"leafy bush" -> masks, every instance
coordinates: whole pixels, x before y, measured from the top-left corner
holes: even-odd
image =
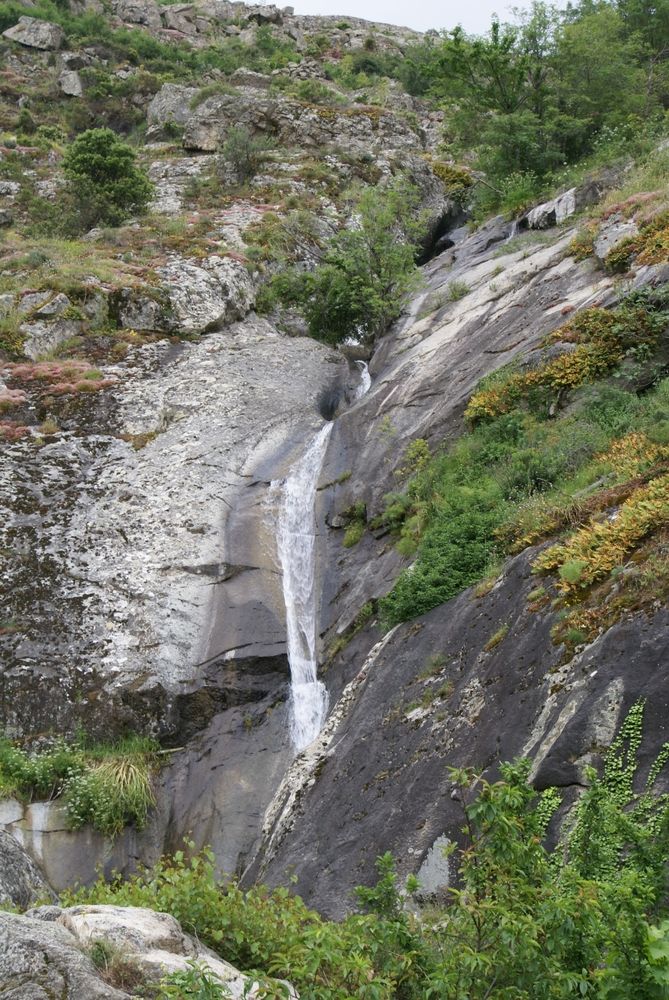
[[[239,126],[229,129],[221,151],[223,157],[231,166],[239,183],[244,183],[251,179],[257,173],[267,156],[269,150],[273,148],[273,143],[267,136],[253,136],[247,128]]]
[[[156,996],[156,1000],[192,1000],[223,1000],[231,995],[219,978],[205,965],[192,960],[188,962],[189,970],[171,973],[160,982]]]
[[[132,215],[145,209],[152,195],[153,187],[145,171],[136,165],[136,159],[134,151],[108,128],[98,128],[85,131],[79,135],[66,151],[63,160],[63,170],[68,180],[70,193],[74,204],[79,227],[84,230],[96,225],[117,225]]]
[[[378,882],[355,891],[361,911],[335,923],[324,920],[284,889],[253,888],[243,893],[237,885],[217,883],[212,855],[206,851],[187,860],[182,852],[125,882],[119,878],[65,895],[64,902],[147,906],[172,913],[185,928],[246,972],[260,967],[293,983],[303,1000],[430,1000],[448,997],[487,1000],[556,1000],[573,996],[664,1000],[669,979],[668,921],[650,927],[648,917],[661,918],[666,910],[666,854],[669,847],[668,796],[656,796],[654,784],[669,758],[669,745],[662,749],[641,790],[637,790],[637,756],[642,737],[643,703],[634,704],[607,754],[601,777],[590,768],[585,790],[574,811],[569,831],[551,854],[542,844],[552,817],[562,800],[557,788],[538,794],[528,785],[530,761],[500,764],[500,778],[492,783],[468,768],[450,771],[464,819],[462,844],[452,843],[449,850],[458,873],[457,885],[448,890],[448,903],[414,916],[404,897],[418,886],[414,877],[402,888],[389,853],[377,859]],[[191,970],[164,979],[160,996],[216,998],[216,983],[194,965]],[[268,997],[283,997],[282,987],[261,978]]]
[[[421,224],[416,212],[420,193],[413,187],[401,181],[384,190],[366,190],[359,196],[356,206],[356,227],[343,229],[327,245],[320,265],[312,272],[295,271],[279,274],[272,284],[273,294],[286,305],[301,305],[308,322],[311,335],[330,343],[338,343],[349,337],[372,337],[383,332],[391,320],[398,315],[405,295],[418,278],[415,260]]]
[[[155,745],[153,741],[137,737],[132,737],[113,745],[86,746],[83,742],[72,744],[59,740],[46,750],[31,753],[14,745],[8,739],[0,740],[0,798],[17,797],[27,802],[62,797],[71,827],[78,828],[88,823],[106,835],[114,836],[130,823],[142,828],[154,803],[151,778],[155,763]]]

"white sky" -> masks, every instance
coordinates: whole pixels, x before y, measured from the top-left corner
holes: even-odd
[[[520,0],[451,0],[373,0],[283,0],[283,2],[293,5],[297,14],[344,15],[361,17],[368,20],[400,25],[424,31],[430,28],[451,29],[460,23],[467,32],[480,33],[488,28],[492,14],[497,13],[501,20],[506,20],[512,7],[524,7],[529,4]],[[280,5],[282,0],[275,0]]]

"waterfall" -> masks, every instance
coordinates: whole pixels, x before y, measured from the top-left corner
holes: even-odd
[[[317,679],[317,596],[315,590],[315,565],[316,547],[315,500],[318,480],[332,426],[329,422],[318,432],[301,458],[293,467],[282,486],[277,529],[277,548],[283,575],[283,589],[286,611],[288,656],[291,673],[290,721],[292,742],[299,752],[319,734],[327,713],[328,695],[325,685]]]
[[[372,380],[367,363],[361,360],[358,360],[354,363],[361,368],[361,380],[356,390],[354,399],[357,400],[363,397],[370,389]]]
[[[504,242],[507,243],[514,239],[518,234],[519,230],[518,225],[518,220],[514,219],[512,222],[510,232],[508,236]]]

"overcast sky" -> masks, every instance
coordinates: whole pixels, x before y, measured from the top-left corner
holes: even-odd
[[[370,20],[406,26],[422,31],[432,28],[440,29],[445,28],[450,29],[460,23],[467,32],[480,33],[489,27],[491,15],[496,12],[502,21],[507,18],[511,7],[523,7],[528,5],[523,0],[494,2],[495,0],[337,0],[284,0],[295,7],[296,13],[330,15],[345,15],[361,17]]]

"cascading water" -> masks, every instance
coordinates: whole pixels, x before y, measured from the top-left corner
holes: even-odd
[[[315,499],[318,480],[332,426],[329,422],[315,436],[305,453],[292,469],[282,487],[277,530],[277,549],[283,573],[283,590],[286,609],[288,657],[291,671],[290,725],[292,743],[299,752],[319,734],[327,713],[328,695],[325,685],[317,679],[317,600],[315,590],[315,562],[316,548]]]
[[[356,390],[354,399],[357,400],[363,397],[370,389],[372,380],[367,363],[361,360],[358,360],[354,363],[361,368],[361,380],[359,385]]]

